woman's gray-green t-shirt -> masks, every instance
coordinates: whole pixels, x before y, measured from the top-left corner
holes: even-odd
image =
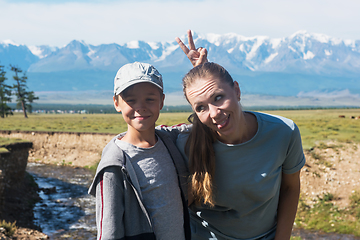
[[[305,162],[300,135],[298,128],[291,120],[282,117],[254,112],[250,112],[256,116],[258,124],[258,130],[256,134],[250,141],[235,145],[224,144],[218,141],[213,145],[216,157],[214,184],[215,207],[211,208],[205,205],[199,206],[192,204],[190,208],[192,227],[192,239],[229,239],[248,239],[260,237],[274,231],[276,225],[277,211],[279,196],[282,173],[289,174],[297,172],[304,166]],[[178,136],[177,145],[180,151],[187,160],[184,149],[188,134],[182,134]],[[201,238],[197,238],[197,234],[201,234]]]

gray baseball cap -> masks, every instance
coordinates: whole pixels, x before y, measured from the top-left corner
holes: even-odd
[[[130,63],[123,66],[119,69],[115,77],[114,82],[114,94],[117,95],[119,94],[127,88],[135,84],[144,82],[148,82],[153,84],[163,90],[163,86],[162,77],[155,67],[147,63],[133,62],[135,63]]]

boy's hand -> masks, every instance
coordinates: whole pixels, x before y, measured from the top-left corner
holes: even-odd
[[[180,38],[176,37],[175,40],[176,40],[180,47],[187,56],[194,67],[195,67],[201,64],[208,62],[207,57],[207,50],[204,48],[200,47],[197,49],[196,50],[192,35],[191,30],[189,30],[187,31],[189,46],[189,48],[185,47],[187,46],[182,42]]]

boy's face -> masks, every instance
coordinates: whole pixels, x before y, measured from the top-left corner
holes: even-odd
[[[122,115],[125,121],[128,125],[128,131],[134,130],[138,132],[148,131],[149,130],[153,131],[155,127],[155,123],[158,118],[164,102],[165,95],[160,93],[160,89],[153,84],[149,83],[139,83],[134,85],[123,94],[114,97],[114,104],[115,108],[118,112],[122,112]]]

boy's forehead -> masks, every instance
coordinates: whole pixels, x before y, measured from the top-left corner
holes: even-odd
[[[161,89],[154,84],[147,82],[143,82],[141,83],[137,83],[126,88],[121,94],[121,95],[126,96],[130,95],[143,94],[156,94],[160,92],[161,95],[163,93],[162,89]]]

